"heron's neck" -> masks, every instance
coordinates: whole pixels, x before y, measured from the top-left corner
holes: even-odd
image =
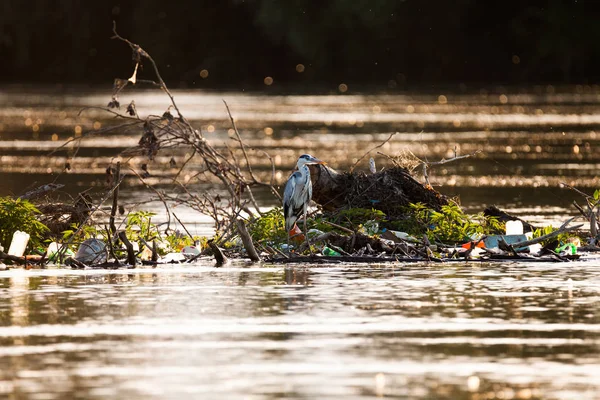
[[[306,164],[305,163],[301,163],[303,164],[298,166],[299,170],[300,173],[304,176],[310,176],[310,170]]]

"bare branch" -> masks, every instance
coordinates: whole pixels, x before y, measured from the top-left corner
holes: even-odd
[[[382,147],[388,142],[392,139],[392,137],[398,133],[399,132],[395,132],[391,134],[388,138],[378,145],[374,147],[361,156],[352,166],[349,170],[350,173],[352,173],[354,169],[359,163],[359,162],[373,151],[378,148]]]

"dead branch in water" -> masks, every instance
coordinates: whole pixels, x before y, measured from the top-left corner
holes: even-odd
[[[63,184],[49,183],[50,184],[43,185],[18,197],[23,200],[30,200],[41,196],[48,193],[59,189],[65,186]]]
[[[238,219],[236,222],[237,229],[239,233],[243,243],[244,247],[246,250],[250,259],[254,262],[262,261],[260,257],[254,246],[252,239],[246,227],[245,223],[242,219]]]

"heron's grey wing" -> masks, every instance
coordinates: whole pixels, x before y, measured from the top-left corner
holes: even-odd
[[[286,184],[284,191],[283,200],[284,216],[286,223],[286,229],[289,231],[293,226],[297,218],[296,216],[298,189],[298,181],[300,180],[301,176],[300,172],[296,172],[291,175]]]
[[[293,199],[296,188],[297,174],[300,175],[296,172],[290,176],[285,186],[283,197],[283,202],[285,216],[287,214],[286,208],[290,207],[292,199]]]

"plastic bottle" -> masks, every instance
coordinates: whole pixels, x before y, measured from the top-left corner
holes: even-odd
[[[30,237],[28,233],[16,230],[18,231],[14,232],[11,244],[9,249],[8,254],[13,256],[22,257],[24,253]]]
[[[560,253],[559,254],[566,250],[569,251],[570,249],[570,254],[572,255],[576,255],[577,253],[577,248],[575,244],[571,243],[567,243],[555,249],[556,253]]]
[[[512,220],[514,221],[507,221],[506,224],[506,235],[522,235],[523,233],[523,225],[521,221],[517,220]]]
[[[338,252],[326,246],[325,246],[322,251],[322,254],[326,256],[340,256],[342,255]]]

